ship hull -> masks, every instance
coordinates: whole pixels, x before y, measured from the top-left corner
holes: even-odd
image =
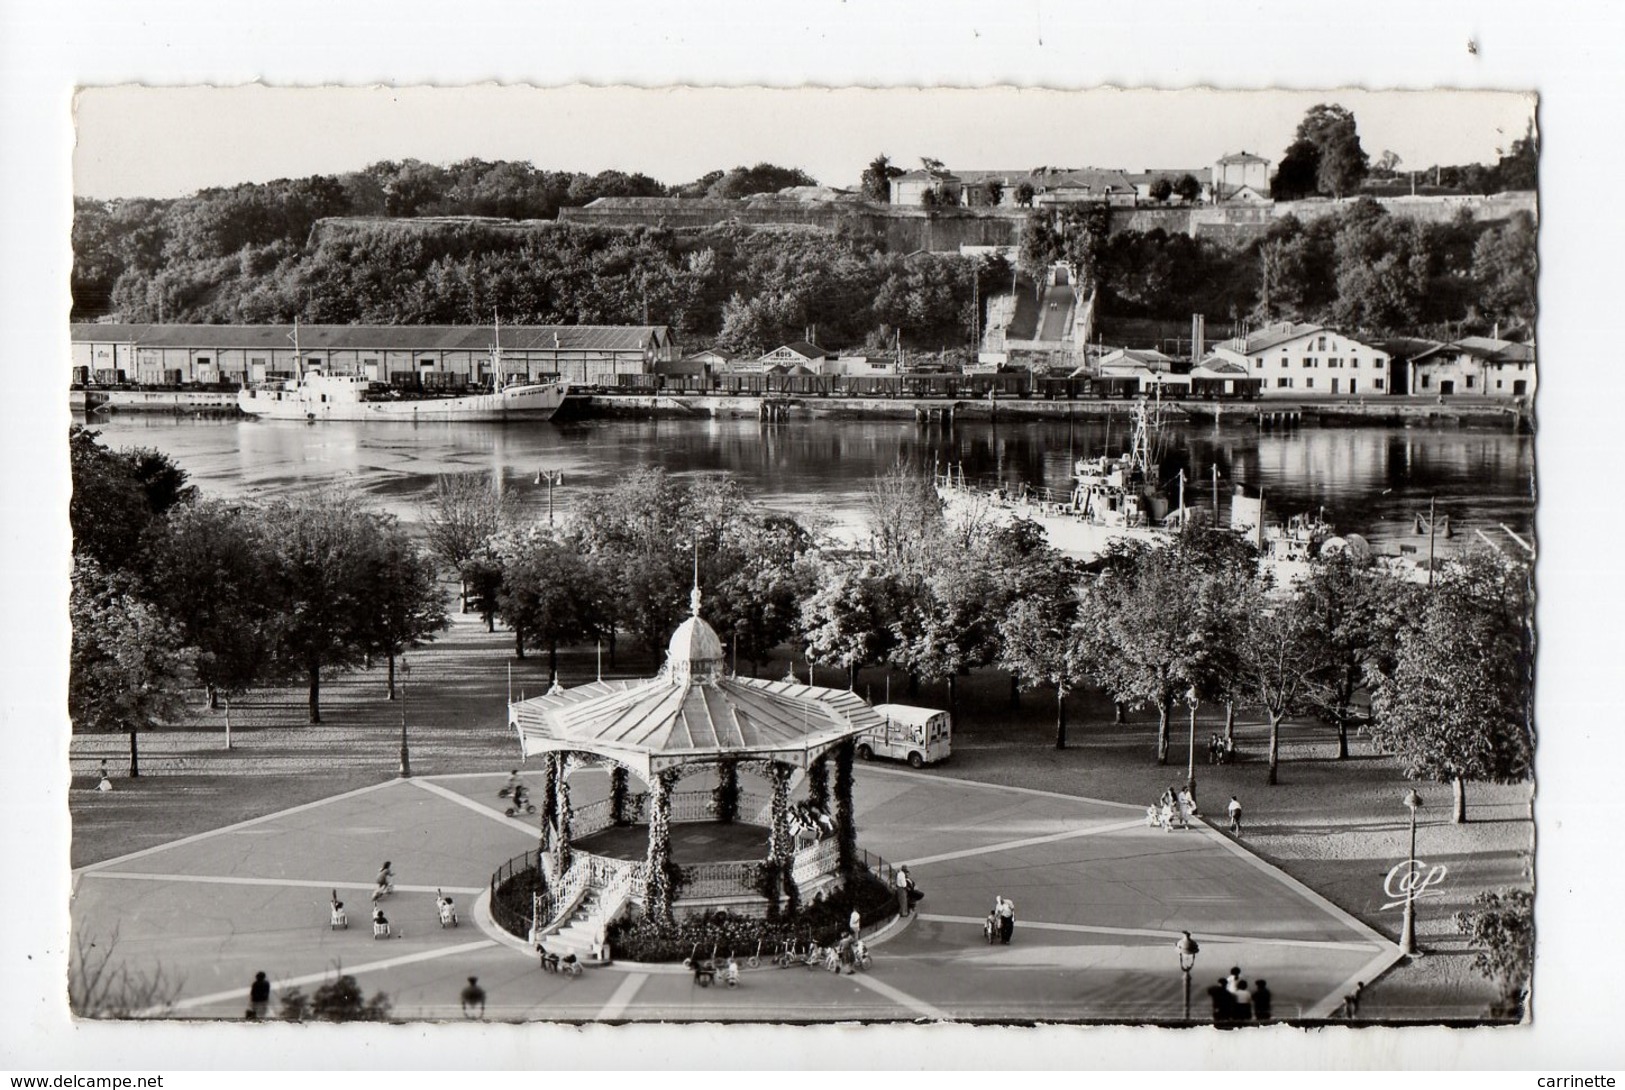
[[[499,393],[398,400],[322,400],[291,392],[244,390],[239,395],[238,408],[247,415],[273,420],[330,421],[434,422],[439,421],[476,422],[549,421],[558,413],[567,391],[558,383],[506,390]]]
[[[1054,505],[1029,502],[1014,498],[1006,499],[953,487],[938,487],[938,493],[948,511],[963,519],[989,522],[995,525],[1007,525],[1018,519],[1034,522],[1044,529],[1048,544],[1064,555],[1087,562],[1096,560],[1105,554],[1115,541],[1138,541],[1153,545],[1169,543],[1175,535],[1170,531],[1158,528],[1109,525],[1092,522],[1069,513],[1057,512]]]

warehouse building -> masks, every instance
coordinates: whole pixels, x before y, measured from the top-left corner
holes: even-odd
[[[614,385],[619,375],[649,373],[656,363],[675,359],[676,352],[668,326],[503,326],[458,326],[73,324],[71,330],[74,382],[87,385],[133,384],[164,386],[225,383],[241,385],[296,377],[316,367],[330,374],[357,375],[388,383],[488,385],[497,375],[534,380],[561,378],[572,383]]]

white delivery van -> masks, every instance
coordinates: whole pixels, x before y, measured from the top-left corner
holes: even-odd
[[[883,726],[872,728],[857,738],[857,755],[866,761],[877,756],[907,761],[914,769],[949,759],[951,747],[951,717],[946,711],[895,704],[875,705],[874,711],[884,719]]]

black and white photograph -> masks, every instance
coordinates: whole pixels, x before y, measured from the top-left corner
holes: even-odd
[[[1585,919],[1543,868],[1607,850],[1565,839],[1565,827],[1607,825],[1613,770],[1574,749],[1608,707],[1552,679],[1586,631],[1551,620],[1579,567],[1563,540],[1615,534],[1604,442],[1548,403],[1547,382],[1585,400],[1611,338],[1552,349],[1550,216],[1549,97],[1529,70],[1479,86],[1451,74],[1492,45],[1452,29],[1451,58],[1404,81],[1169,73],[1161,78],[812,80],[382,78],[76,79],[64,115],[60,310],[33,314],[54,354],[14,359],[46,393],[20,475],[50,460],[61,490],[7,483],[8,526],[48,501],[61,530],[32,560],[44,588],[7,635],[59,675],[35,713],[48,759],[15,782],[53,780],[51,848],[36,863],[61,893],[42,1014],[69,1034],[136,1025],[179,1031],[223,1066],[277,1066],[275,1041],[319,1025],[351,1042],[414,1026],[414,1047],[568,1027],[561,1066],[614,1065],[616,1044],[699,1024],[791,1042],[893,1042],[892,1065],[934,1067],[928,1027],[1044,1036],[1064,1068],[1111,1044],[1116,1066],[1278,1066],[1513,1065],[1611,956],[1612,908]],[[1591,968],[1547,956],[1555,910],[1599,951]],[[452,1066],[547,1065],[538,1056],[499,1053]]]

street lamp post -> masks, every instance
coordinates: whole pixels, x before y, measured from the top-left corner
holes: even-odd
[[[1186,697],[1190,710],[1189,739],[1189,753],[1186,789],[1194,796],[1196,785],[1194,773],[1196,736],[1196,718],[1199,701],[1198,695],[1193,685],[1187,692]]]
[[[399,775],[404,779],[412,776],[408,744],[407,721],[407,678],[411,670],[403,653],[399,661],[400,687],[400,711],[401,715],[399,757]]]
[[[1406,891],[1399,951],[1404,955],[1411,956],[1418,954],[1415,939],[1415,926],[1414,903],[1417,882],[1416,847],[1416,830],[1417,810],[1423,806],[1423,800],[1415,790],[1411,788],[1402,801],[1410,812],[1409,846]]]
[[[1200,946],[1192,937],[1189,931],[1184,931],[1181,938],[1175,943],[1183,978],[1183,997],[1184,1019],[1187,1023],[1190,1019],[1191,993],[1191,974]]]
[[[554,510],[553,493],[554,487],[562,484],[562,471],[554,470],[538,470],[535,484],[546,484],[548,490],[547,494],[548,500],[548,522],[550,526],[554,524]]]

